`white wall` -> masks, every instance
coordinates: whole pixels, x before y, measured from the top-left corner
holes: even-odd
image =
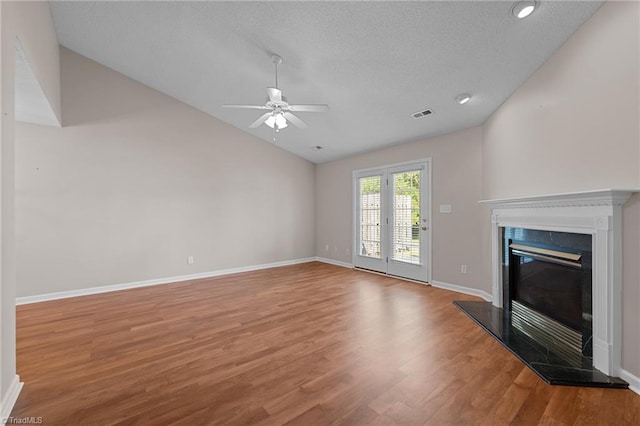
[[[12,258],[14,254],[13,225],[11,211],[13,207],[14,194],[13,187],[13,164],[10,160],[14,144],[13,131],[13,116],[11,112],[13,108],[14,84],[13,66],[16,55],[10,51],[15,37],[10,28],[8,7],[4,3],[0,3],[0,143],[0,228],[1,232],[0,243],[0,416],[4,414],[4,400],[11,382],[15,376],[15,276],[13,272],[14,263]]]
[[[243,132],[69,50],[61,49],[62,98],[65,126],[58,128],[22,123],[16,125],[16,168],[17,293],[19,297],[214,271],[315,256],[314,207],[315,168],[313,164]],[[187,256],[194,256],[195,264],[187,264]]]
[[[483,222],[489,219],[488,211],[476,202],[481,199],[481,165],[482,129],[477,127],[422,141],[395,146],[390,148],[318,165],[316,169],[316,209],[317,213],[316,234],[318,256],[342,262],[352,263],[352,172],[355,170],[432,157],[432,241],[433,263],[432,280],[479,289],[491,294],[489,254],[483,248],[483,243],[488,236],[483,235]],[[452,204],[452,214],[439,214],[439,204]],[[468,264],[468,274],[460,273],[460,264]]]
[[[613,2],[605,5],[588,21],[485,123],[483,142],[484,161],[483,168],[483,196],[488,199],[527,195],[610,188],[634,187],[638,184],[639,164],[639,144],[638,121],[639,113],[638,24],[637,2]]]
[[[569,39],[484,125],[483,144],[483,197],[488,199],[611,188],[619,189],[640,187],[640,67],[640,5],[636,2],[611,2],[606,4]],[[636,326],[640,323],[640,259],[639,240],[640,202],[637,194],[627,204],[623,210],[623,368],[640,377],[640,337]]]
[[[14,220],[15,215],[14,154],[15,145],[14,136],[14,106],[16,38],[20,39],[22,46],[32,61],[33,71],[58,119],[60,115],[60,88],[58,59],[59,51],[48,2],[12,2],[2,1],[0,5],[0,165],[1,194],[0,203],[0,232],[2,236],[0,240],[0,402],[0,416],[5,415],[12,404],[11,395],[16,396],[17,388],[10,388],[16,384],[15,335],[15,243]]]
[[[10,2],[11,14],[11,24],[24,49],[31,68],[58,122],[62,123],[60,76],[60,64],[58,42],[49,5],[47,1],[20,1],[18,2]]]

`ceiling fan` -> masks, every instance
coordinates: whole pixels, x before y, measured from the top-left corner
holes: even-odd
[[[282,63],[282,58],[278,55],[272,55],[272,61],[275,66],[275,87],[267,87],[267,97],[265,105],[248,105],[226,104],[222,107],[249,109],[265,110],[269,111],[265,113],[252,123],[250,124],[249,128],[256,128],[264,123],[276,132],[287,127],[289,122],[299,128],[308,128],[307,124],[297,117],[293,112],[324,112],[329,109],[328,105],[322,104],[292,105],[288,103],[286,97],[282,96],[282,92],[278,87],[278,65]]]

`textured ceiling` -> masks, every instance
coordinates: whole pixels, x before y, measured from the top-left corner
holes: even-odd
[[[399,143],[418,140],[481,124],[601,6],[603,2],[543,1],[530,17],[518,21],[510,13],[513,2],[238,2],[51,2],[59,42],[64,46],[229,123],[272,144],[272,131],[267,127],[247,128],[263,112],[255,110],[233,110],[220,107],[226,103],[264,104],[267,86],[273,86],[272,52],[281,55],[285,61],[279,68],[279,86],[290,103],[325,103],[331,105],[328,113],[298,113],[310,128],[300,129],[290,126],[279,133],[275,144],[311,161],[319,163]],[[456,94],[469,91],[474,97],[463,107],[454,101]],[[430,107],[434,114],[417,120],[410,113]],[[325,148],[317,152],[310,148],[317,144]]]

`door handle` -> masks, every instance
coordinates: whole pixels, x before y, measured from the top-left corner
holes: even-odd
[[[423,226],[420,228],[424,231],[425,231],[429,228],[427,226]]]

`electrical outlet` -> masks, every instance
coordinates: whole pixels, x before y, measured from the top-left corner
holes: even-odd
[[[328,252],[329,250],[329,245],[325,245],[325,251]]]
[[[193,264],[194,262],[194,257],[192,256],[188,256],[187,263],[189,264]]]
[[[463,264],[462,266],[461,264],[460,272],[464,274],[467,274],[468,270],[468,266]]]

